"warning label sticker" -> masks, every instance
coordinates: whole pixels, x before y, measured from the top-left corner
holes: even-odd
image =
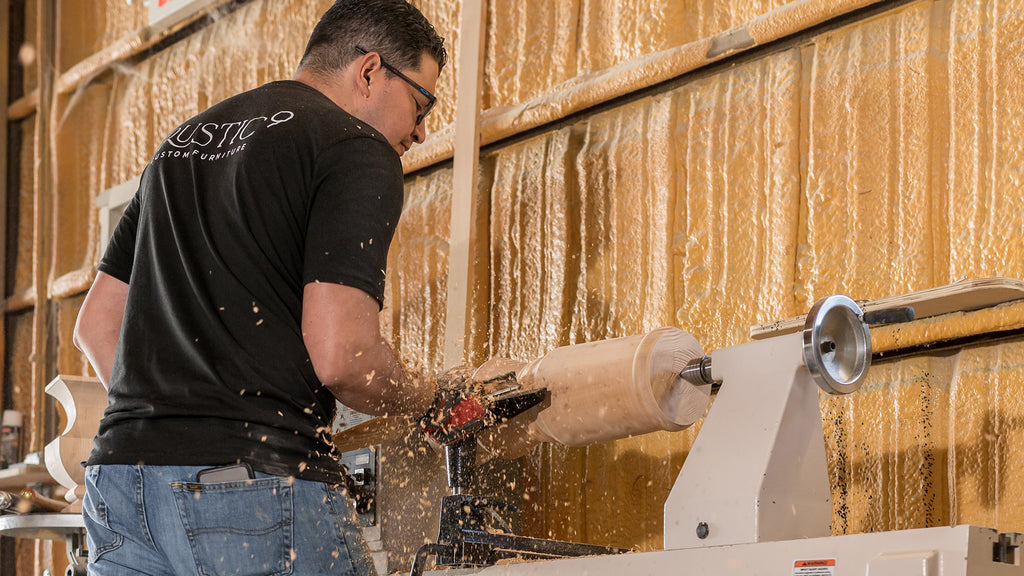
[[[834,576],[836,563],[836,559],[820,559],[816,560],[799,560],[795,561],[793,571],[793,576]]]

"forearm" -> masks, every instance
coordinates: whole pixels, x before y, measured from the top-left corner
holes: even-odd
[[[99,343],[91,345],[85,341],[76,340],[76,344],[80,350],[84,353],[89,363],[105,388],[109,388],[110,375],[112,370],[114,354],[116,350],[116,341],[111,345],[107,343]]]
[[[329,384],[330,389],[340,401],[354,410],[375,415],[398,415],[417,416],[426,412],[434,398],[435,384],[421,374],[406,368],[388,344],[381,339],[376,347],[352,355],[352,376],[345,381],[338,380]]]
[[[75,325],[74,334],[74,343],[83,352],[104,386],[108,386],[118,342],[127,294],[128,285],[110,276],[99,273],[84,301]]]
[[[381,336],[378,304],[374,299],[361,290],[336,284],[313,283],[307,285],[304,292],[302,326],[304,340],[314,369],[321,382],[330,389],[340,401],[354,410],[375,415],[381,414],[419,416],[429,408],[434,396],[434,384],[420,374],[405,367],[390,346]]]

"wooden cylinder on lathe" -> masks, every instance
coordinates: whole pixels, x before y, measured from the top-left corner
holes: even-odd
[[[530,363],[515,362],[505,359],[492,359],[480,367],[473,376],[487,378],[514,370],[522,390],[546,388],[550,394],[547,402],[503,424],[484,431],[478,436],[481,447],[495,455],[511,459],[520,456],[539,442],[549,441],[571,446],[583,446],[661,430],[675,431],[686,428],[704,415],[710,396],[710,385],[695,385],[679,376],[689,361],[703,356],[703,350],[694,338],[678,328],[662,327],[646,334],[561,347]]]

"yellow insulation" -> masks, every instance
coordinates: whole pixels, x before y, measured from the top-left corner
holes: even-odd
[[[55,226],[63,237],[96,240],[71,242],[54,252],[54,274],[58,276],[80,269],[84,263],[98,260],[98,233],[89,227],[98,224],[92,216],[95,210],[94,191],[104,189],[113,184],[104,174],[107,130],[106,120],[111,93],[111,82],[94,84],[70,98],[62,97],[57,101],[76,112],[62,117],[57,129],[56,154],[58,174],[75,174],[76,178],[64,178],[60,180],[59,194],[55,194]]]
[[[857,394],[824,400],[825,439],[830,445],[830,474],[833,484],[833,533],[878,531],[969,523],[1004,530],[1019,530],[1024,512],[1021,489],[1013,479],[1024,473],[1024,455],[1019,449],[1024,411],[1024,343],[1020,340],[997,345],[972,347],[950,356],[916,358],[873,366],[868,382]]]
[[[9,167],[10,171],[17,171],[20,182],[20,189],[8,189],[7,194],[18,198],[17,202],[18,212],[7,217],[17,222],[17,234],[13,247],[8,239],[5,262],[12,258],[17,262],[12,274],[9,270],[6,281],[12,285],[12,293],[17,295],[33,288],[33,238],[35,233],[34,212],[34,189],[36,182],[33,169],[35,155],[34,150],[36,127],[36,120],[33,116],[11,127],[20,135],[22,146],[17,163]]]
[[[444,369],[442,343],[444,338],[450,226],[451,194],[451,171],[438,171],[430,177],[417,177],[407,184],[402,218],[390,250],[384,309],[382,315],[382,328],[402,358],[417,359],[416,367],[433,373]]]

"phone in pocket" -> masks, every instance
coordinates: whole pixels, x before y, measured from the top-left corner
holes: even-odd
[[[202,483],[223,482],[249,480],[254,478],[253,471],[249,463],[240,463],[206,469],[202,470],[197,473],[197,482]]]

